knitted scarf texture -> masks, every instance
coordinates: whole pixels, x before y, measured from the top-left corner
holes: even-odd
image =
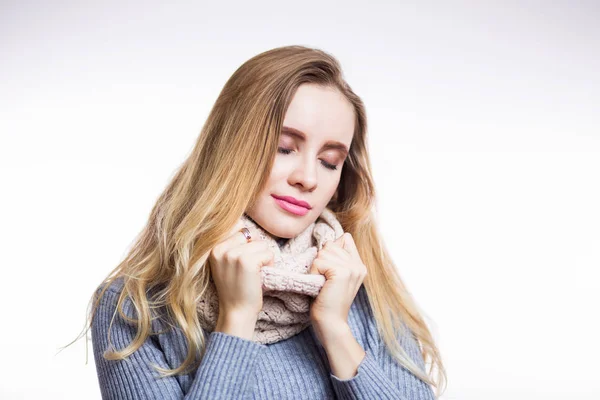
[[[326,242],[335,240],[343,235],[343,228],[330,208],[325,208],[319,217],[294,238],[279,241],[245,214],[241,218],[245,227],[256,229],[259,235],[258,239],[266,240],[270,249],[274,252],[274,266],[262,266],[263,307],[259,313],[252,340],[257,343],[268,344],[283,340],[295,335],[310,325],[310,301],[318,295],[325,282],[325,276],[318,274],[309,274],[310,268],[318,252]],[[211,279],[204,297],[198,303],[199,320],[203,328],[210,332],[214,331],[217,322],[219,306],[216,287]]]

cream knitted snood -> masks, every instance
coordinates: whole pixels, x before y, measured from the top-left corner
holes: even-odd
[[[257,229],[260,237],[258,239],[267,240],[269,247],[274,253],[274,266],[262,266],[263,307],[259,314],[252,340],[262,344],[273,343],[290,337],[298,333],[310,325],[310,300],[317,296],[325,281],[324,275],[309,274],[310,268],[318,252],[326,242],[335,240],[343,235],[344,231],[332,210],[325,208],[319,217],[297,236],[286,241],[276,239],[245,214],[241,218],[245,227]],[[218,316],[218,296],[212,278],[204,297],[198,304],[199,319],[202,327],[210,332],[214,330]]]

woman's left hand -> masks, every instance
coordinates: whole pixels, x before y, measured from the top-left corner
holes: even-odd
[[[311,321],[316,330],[320,340],[323,341],[325,335],[334,336],[348,327],[347,320],[350,308],[359,289],[367,273],[367,269],[361,259],[353,239],[350,233],[346,232],[336,240],[327,242],[319,252],[313,262],[309,274],[323,274],[326,280],[317,297],[313,299],[310,308],[310,315]]]

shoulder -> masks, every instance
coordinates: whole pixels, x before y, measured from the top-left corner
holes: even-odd
[[[127,318],[137,318],[136,308],[129,296],[126,296],[122,301],[121,305],[119,305],[119,300],[124,288],[124,277],[119,277],[109,283],[105,282],[101,283],[96,289],[94,295],[94,304],[96,307],[96,313],[103,314],[106,318],[114,316],[120,319],[121,317],[117,311],[117,308],[121,308]]]
[[[104,317],[99,319],[98,323],[105,325],[109,322],[121,324],[123,326],[127,325],[134,326],[139,315],[138,311],[140,304],[136,305],[129,295],[122,296],[125,284],[125,278],[121,276],[109,283],[104,282],[95,289],[94,302],[96,306],[96,314],[100,314]],[[165,327],[170,325],[167,321],[167,313],[164,305],[153,307],[149,310],[150,316],[150,321],[153,331],[162,331]],[[146,292],[147,295],[151,297],[155,295],[155,289]],[[121,315],[121,310],[124,315],[126,318]],[[130,321],[125,320],[130,319]]]
[[[124,276],[120,276],[117,278],[109,284],[105,282],[101,283],[96,289],[96,293],[97,295],[101,293],[104,288],[107,287],[106,291],[110,291],[114,294],[120,294],[123,289],[124,285]]]

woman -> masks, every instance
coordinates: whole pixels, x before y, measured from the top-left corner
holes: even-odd
[[[93,296],[94,307],[90,317],[94,354],[102,396],[109,399],[180,398],[423,399],[435,398],[430,384],[439,388],[446,375],[434,340],[379,237],[374,216],[375,193],[367,147],[365,106],[344,80],[338,60],[323,51],[299,46],[286,46],[261,53],[244,63],[225,84],[193,149],[155,205],[146,226],[125,259],[109,275]],[[424,372],[428,357],[438,370],[437,383]]]

